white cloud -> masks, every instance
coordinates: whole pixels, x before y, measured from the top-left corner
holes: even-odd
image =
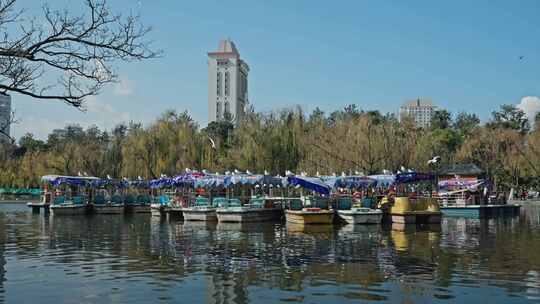
[[[531,124],[534,123],[535,117],[535,116],[539,111],[540,113],[540,97],[536,96],[526,96],[521,99],[521,100],[517,107],[518,108],[524,111]]]
[[[122,112],[117,110],[109,104],[94,96],[87,97],[86,104],[85,104],[88,116],[87,123],[84,124],[90,125],[95,124],[101,128],[105,128],[110,129],[120,123],[127,122],[130,120],[130,115],[126,112]]]
[[[131,80],[127,79],[121,79],[115,86],[114,90],[114,94],[120,96],[129,96],[133,94],[134,90],[134,84]]]
[[[12,126],[13,136],[18,139],[22,136],[27,133],[33,134],[35,138],[46,139],[48,135],[52,130],[64,127],[67,123],[66,121],[52,120],[41,117],[29,116],[28,117],[20,118],[18,122]]]
[[[106,114],[110,114],[114,112],[115,112],[112,106],[106,103],[102,102],[95,96],[90,96],[86,98],[85,106],[86,110],[91,113]]]
[[[19,123],[12,125],[13,137],[19,138],[26,133],[32,133],[36,138],[45,139],[52,130],[62,128],[69,124],[77,124],[84,128],[94,125],[98,126],[101,130],[110,130],[119,124],[129,122],[132,118],[129,113],[120,111],[114,108],[111,104],[107,103],[95,96],[90,96],[86,98],[85,107],[86,111],[82,112],[72,108],[62,108],[62,112],[52,118],[50,118],[45,115],[41,116],[37,115],[24,115],[19,117]]]

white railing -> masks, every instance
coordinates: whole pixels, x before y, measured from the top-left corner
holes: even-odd
[[[442,194],[438,196],[438,202],[441,207],[464,207],[474,205],[485,205],[487,204],[492,205],[496,205],[505,204],[506,200],[502,194],[493,194],[486,197],[480,194],[475,194],[462,192],[460,193],[446,194]]]

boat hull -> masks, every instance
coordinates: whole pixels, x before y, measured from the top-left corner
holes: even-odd
[[[240,207],[238,208],[218,208],[216,211],[217,217],[219,222],[260,222],[276,220],[281,218],[281,209],[275,208],[248,208]]]
[[[338,210],[337,213],[340,220],[349,224],[380,224],[384,213],[380,210],[359,211],[355,210]]]
[[[330,210],[310,211],[304,211],[286,210],[285,213],[286,221],[291,223],[300,224],[332,224],[334,215],[334,212]]]
[[[407,224],[440,224],[441,220],[442,213],[438,212],[424,211],[426,212],[418,211],[408,211],[410,212],[391,213],[391,219],[392,223]]]
[[[125,212],[128,213],[151,213],[151,206],[149,205],[136,205],[128,204],[130,205],[125,205]]]
[[[152,216],[163,216],[167,214],[168,208],[168,207],[158,204],[152,204],[151,207],[151,212]]]
[[[185,208],[181,211],[183,212],[183,216],[185,221],[217,221],[216,208]]]
[[[50,208],[51,213],[56,216],[73,215],[84,215],[88,213],[88,206],[86,205],[51,205]]]
[[[123,214],[124,212],[124,206],[122,205],[110,205],[106,204],[108,205],[93,205],[93,212],[96,214]]]

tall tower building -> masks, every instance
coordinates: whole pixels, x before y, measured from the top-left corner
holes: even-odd
[[[249,68],[248,64],[241,59],[238,51],[235,45],[230,39],[220,41],[217,51],[208,53],[209,88],[208,93],[209,122],[230,119],[237,123],[244,115],[249,102],[248,99],[248,78]]]
[[[408,101],[403,104],[400,108],[399,116],[400,122],[404,117],[409,117],[413,118],[415,122],[417,127],[426,128],[431,126],[431,120],[437,109],[433,104],[431,100],[423,99],[419,99]]]
[[[11,136],[10,135],[11,112],[11,96],[7,94],[3,93],[0,92],[0,140],[5,139],[5,135]]]

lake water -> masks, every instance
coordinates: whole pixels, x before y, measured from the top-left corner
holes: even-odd
[[[379,226],[301,227],[275,223],[251,225],[189,223],[178,220],[167,220],[140,214],[131,216],[105,215],[70,217],[57,217],[32,214],[23,204],[0,204],[0,303],[132,303],[179,302],[186,303],[263,303],[290,302],[317,303],[377,302],[408,303],[449,303],[462,302],[515,303],[540,302],[540,205],[530,205],[523,208],[519,217],[482,220],[459,218],[443,218],[442,225],[419,227]]]

